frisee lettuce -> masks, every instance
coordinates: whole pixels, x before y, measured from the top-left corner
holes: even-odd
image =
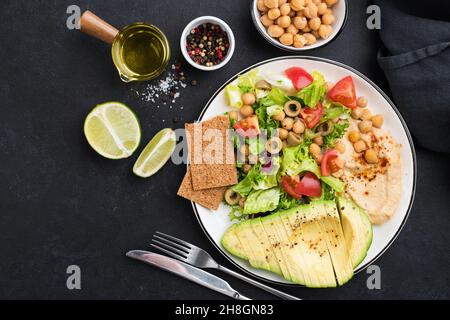
[[[326,91],[326,84],[324,76],[320,73],[316,71],[311,73],[313,79],[313,83],[306,87],[301,90],[297,95],[301,99],[302,99],[305,105],[314,109],[320,100],[321,101],[325,95]]]

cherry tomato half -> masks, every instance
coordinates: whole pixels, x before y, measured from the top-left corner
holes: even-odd
[[[234,128],[239,135],[246,138],[249,137],[255,137],[260,133],[259,124],[257,116],[251,116],[237,122],[234,126]]]
[[[317,108],[306,108],[302,109],[301,114],[301,115],[305,122],[306,126],[310,129],[314,128],[320,121],[323,115],[323,107],[321,103],[319,102],[316,107]]]
[[[307,172],[304,176],[300,178],[300,182],[296,185],[295,189],[295,193],[310,197],[321,197],[322,193],[322,190],[320,181],[315,174],[311,173],[312,172]]]
[[[328,92],[328,97],[332,100],[341,104],[351,109],[357,108],[356,99],[357,101],[356,95],[356,91],[355,86],[353,80],[351,76],[347,76],[336,83],[334,87]]]
[[[297,175],[296,177],[284,176],[282,179],[281,184],[286,193],[287,193],[291,196],[296,199],[299,199],[303,196],[295,191],[296,190],[296,186],[299,182],[299,178]]]
[[[321,172],[322,176],[328,176],[331,174],[332,170],[331,165],[332,167],[332,161],[336,160],[339,156],[339,152],[337,150],[331,149],[324,153],[321,163]]]
[[[314,80],[312,76],[305,70],[303,68],[297,67],[293,67],[286,70],[285,73],[289,79],[290,79],[297,90],[299,90],[310,85],[313,81]]]

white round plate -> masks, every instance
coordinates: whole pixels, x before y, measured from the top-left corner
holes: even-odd
[[[401,156],[403,164],[403,195],[396,213],[389,221],[380,226],[373,226],[373,242],[365,259],[354,272],[359,272],[371,264],[384,253],[397,237],[406,221],[414,199],[416,180],[416,158],[413,143],[407,127],[399,112],[389,98],[373,83],[366,77],[357,71],[343,64],[330,60],[314,57],[293,56],[277,58],[261,62],[239,73],[242,74],[256,67],[263,71],[270,71],[281,73],[286,69],[293,66],[299,66],[310,72],[316,70],[324,74],[327,81],[336,82],[346,76],[351,75],[355,83],[358,96],[364,96],[368,98],[370,108],[373,113],[384,115],[385,122],[383,127],[387,130],[402,147]],[[233,223],[229,221],[229,214],[230,208],[222,203],[218,211],[214,212],[192,202],[193,209],[204,232],[221,253],[235,265],[244,271],[256,277],[279,284],[292,284],[281,277],[269,272],[253,268],[245,261],[231,255],[222,248],[220,242],[222,236],[228,227]],[[222,86],[212,97],[200,115],[199,121],[203,121],[231,110],[225,104],[224,87],[234,81],[238,75],[236,75]]]

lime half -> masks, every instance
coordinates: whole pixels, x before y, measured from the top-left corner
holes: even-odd
[[[133,111],[124,104],[117,102],[108,102],[96,106],[85,119],[84,128],[84,132],[87,139],[92,148],[101,155],[109,159],[121,159],[130,157],[138,147],[141,139],[141,129],[137,118]]]
[[[172,129],[168,128],[169,129],[164,129],[155,135],[148,145],[146,146],[137,160],[133,168],[133,173],[140,177],[146,178],[151,176],[164,166],[164,165],[169,159],[174,151],[176,144],[176,135]]]

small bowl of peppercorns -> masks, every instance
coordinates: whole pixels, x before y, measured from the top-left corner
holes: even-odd
[[[180,41],[181,50],[187,62],[196,68],[205,71],[211,71],[219,69],[227,64],[233,55],[235,47],[235,39],[231,28],[221,19],[211,16],[202,16],[190,22],[183,31]]]

